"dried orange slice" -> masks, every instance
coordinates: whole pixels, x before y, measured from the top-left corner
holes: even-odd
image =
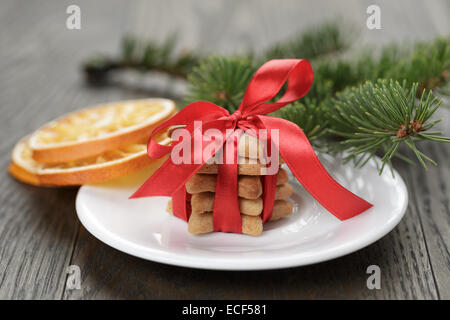
[[[145,143],[135,143],[112,150],[106,151],[98,155],[79,160],[55,164],[44,164],[36,162],[32,157],[33,151],[29,146],[29,137],[26,137],[17,143],[12,152],[12,159],[10,164],[8,170],[12,176],[21,181],[29,184],[41,186],[61,186],[78,185],[99,182],[118,178],[129,174],[144,167],[148,166],[157,161],[148,157]],[[162,133],[155,137],[162,145],[171,142],[166,133]]]
[[[176,110],[174,101],[166,99],[143,99],[110,103],[91,107],[68,114],[45,125],[31,135],[28,145],[32,152],[31,157],[39,163],[53,164],[74,161],[97,155],[103,152],[120,148],[148,138],[154,127],[174,114]]]

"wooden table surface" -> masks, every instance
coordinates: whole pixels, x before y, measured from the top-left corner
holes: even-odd
[[[79,69],[81,61],[96,52],[116,53],[121,36],[130,32],[161,40],[172,31],[180,32],[182,45],[214,52],[231,53],[251,47],[258,49],[292,34],[300,28],[337,16],[353,21],[362,34],[355,46],[370,45],[375,47],[393,41],[425,40],[450,32],[450,3],[446,1],[375,1],[381,6],[382,30],[367,30],[365,22],[367,7],[372,1],[247,1],[25,1],[0,0],[0,9],[0,299],[75,299],[182,298],[205,299],[228,298],[233,299],[270,298],[313,299],[317,298],[368,299],[450,299],[450,178],[450,145],[425,144],[421,145],[440,165],[427,171],[397,163],[396,167],[407,183],[410,200],[405,217],[393,231],[379,241],[353,254],[321,264],[282,270],[254,272],[228,272],[197,270],[170,266],[138,259],[111,248],[90,235],[77,219],[75,209],[76,188],[41,188],[25,185],[14,180],[6,172],[11,150],[16,141],[41,125],[66,112],[97,103],[148,96],[180,97],[184,85],[161,75],[130,78],[129,85],[95,89],[85,86]],[[81,30],[66,30],[66,7],[75,3],[81,7]],[[381,290],[369,290],[366,286],[366,267],[377,264],[381,269]],[[68,265],[78,265],[81,270],[81,290],[71,290],[66,287]],[[449,136],[449,122],[445,120],[442,125]],[[440,114],[450,119],[450,112],[443,110]]]

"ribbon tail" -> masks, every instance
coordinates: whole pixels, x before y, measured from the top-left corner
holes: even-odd
[[[165,161],[161,167],[130,197],[130,199],[154,196],[173,196],[176,191],[180,188],[184,188],[185,184],[194,173],[200,169],[203,164],[190,164],[178,165],[174,164],[170,158]]]
[[[369,209],[373,205],[349,191],[333,179],[320,162],[315,153],[306,136],[298,126],[284,119],[267,116],[258,116],[268,130],[279,129],[279,141],[272,141],[277,145],[281,155],[288,166],[297,179],[312,196],[324,207],[342,221],[353,217]]]

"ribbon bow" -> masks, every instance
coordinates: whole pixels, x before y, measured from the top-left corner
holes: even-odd
[[[153,138],[157,133],[175,125],[182,125],[193,135],[204,133],[195,129],[194,121],[202,121],[202,131],[213,128],[219,130],[223,136],[223,149],[227,146],[226,142],[232,140],[234,144],[234,157],[237,157],[236,145],[241,134],[229,134],[232,132],[245,131],[249,129],[267,129],[267,133],[274,129],[279,129],[279,138],[275,146],[289,168],[297,179],[316,200],[331,213],[341,220],[345,220],[357,215],[371,207],[372,205],[343,187],[330,176],[318,159],[304,132],[295,124],[283,119],[266,115],[304,96],[313,84],[313,70],[308,60],[288,59],[268,61],[257,71],[247,87],[242,102],[237,111],[230,115],[227,110],[210,102],[200,101],[188,105],[170,119],[155,128],[148,143],[148,155],[153,158],[159,158],[170,153],[177,143],[168,146],[158,144]],[[190,207],[185,188],[186,182],[210,159],[202,155],[200,161],[194,159],[188,164],[174,164],[169,158],[130,198],[153,196],[173,196],[173,213],[184,220],[189,220]],[[237,162],[230,164],[225,163],[218,166],[218,171],[213,214],[214,231],[241,233],[241,220],[238,201]],[[262,214],[263,222],[269,220],[272,212],[275,197],[276,175],[263,177],[264,190],[263,199],[264,210]],[[288,81],[287,89],[282,97],[276,102],[268,102],[279,92],[286,81]],[[202,143],[202,153],[208,147],[209,143]]]

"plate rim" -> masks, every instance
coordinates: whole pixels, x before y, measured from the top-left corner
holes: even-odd
[[[382,238],[395,228],[405,215],[409,200],[409,194],[405,183],[398,171],[394,169],[395,178],[405,196],[405,200],[401,209],[398,214],[388,221],[384,227],[380,229],[372,236],[355,241],[347,242],[331,249],[306,257],[297,257],[293,256],[271,259],[266,259],[263,264],[260,259],[251,258],[255,261],[249,264],[237,264],[226,259],[219,259],[215,258],[214,262],[205,258],[192,257],[162,250],[157,248],[147,247],[140,245],[116,235],[100,225],[91,222],[89,216],[82,207],[80,194],[90,187],[95,187],[95,185],[84,185],[78,191],[75,204],[78,218],[84,227],[97,239],[115,249],[127,254],[143,259],[174,266],[208,270],[239,271],[273,270],[304,266],[332,260],[344,256],[362,249],[376,242]]]

